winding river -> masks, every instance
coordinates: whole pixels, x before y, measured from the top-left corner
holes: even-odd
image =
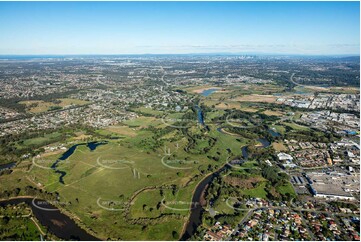
[[[53,205],[49,203],[44,200],[27,197],[22,197],[6,200],[0,201],[0,206],[15,205],[20,203],[24,203],[28,204],[31,208],[33,213],[43,226],[47,227],[51,233],[60,238],[66,240],[79,240],[94,241],[99,239],[89,234],[84,230],[77,225],[71,218],[64,214],[58,209]],[[60,174],[59,181],[60,183],[64,184],[63,178],[67,172],[57,169],[59,162],[63,161],[70,157],[75,151],[78,146],[82,145],[86,145],[90,151],[94,151],[99,145],[107,144],[107,142],[102,141],[100,142],[93,142],[77,144],[72,146],[66,151],[61,155],[61,157],[54,162],[51,167],[56,173]],[[9,168],[13,167],[16,163],[8,163],[10,164],[1,165],[0,170]]]
[[[192,207],[190,216],[184,232],[183,233],[180,240],[182,241],[189,240],[191,237],[196,231],[198,226],[201,225],[202,221],[202,215],[205,210],[204,209],[201,204],[201,198],[203,193],[206,188],[213,180],[216,177],[223,171],[229,167],[227,163],[220,168],[220,169],[204,178],[197,186],[193,194],[192,200],[192,204],[194,204],[194,206]]]
[[[203,114],[202,109],[197,105],[195,105],[196,110],[197,108],[197,112],[198,122],[203,126],[205,126]]]
[[[13,205],[24,203],[30,206],[35,217],[39,220],[41,224],[49,229],[49,232],[60,238],[64,240],[77,240],[96,241],[101,240],[91,235],[77,225],[71,218],[64,214],[59,211],[55,206],[50,204],[44,200],[27,197],[28,198],[17,198],[6,200],[0,201],[0,206]]]
[[[203,193],[207,187],[213,180],[216,177],[223,171],[231,167],[227,163],[219,169],[213,173],[204,178],[197,186],[193,194],[192,200],[192,204],[196,204],[191,208],[190,216],[182,235],[180,240],[183,241],[188,240],[193,236],[197,229],[202,223],[202,215],[205,211],[201,204],[201,198]],[[267,139],[263,138],[256,139],[261,143],[263,148],[269,147],[271,143]],[[247,146],[242,146],[242,153],[244,160],[248,159]],[[230,135],[223,131],[221,128],[217,128],[218,131],[226,135]]]

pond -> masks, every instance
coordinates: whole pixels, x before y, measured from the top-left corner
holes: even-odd
[[[273,137],[279,137],[282,135],[280,133],[275,131],[276,130],[270,129],[268,131],[271,135]]]
[[[271,143],[266,139],[264,138],[260,138],[256,140],[258,141],[263,145],[260,147],[265,148],[269,147]],[[247,160],[248,158],[248,154],[247,147],[249,146],[244,146],[241,148],[242,152],[243,159]]]
[[[213,88],[204,90],[203,91],[201,94],[202,96],[206,97],[219,90],[218,88]]]
[[[16,162],[13,162],[9,163],[0,165],[0,172],[2,170],[9,169],[15,166],[16,164]]]

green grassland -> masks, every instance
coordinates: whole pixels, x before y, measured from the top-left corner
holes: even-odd
[[[161,120],[154,117],[141,116],[135,119],[123,121],[123,125],[124,124],[130,127],[146,127],[150,125],[157,125],[161,124]]]
[[[22,188],[19,196],[23,193],[24,187],[30,185],[46,191],[59,193],[60,199],[68,205],[63,208],[81,220],[83,224],[93,229],[99,238],[105,239],[109,238],[127,240],[137,239],[158,240],[177,240],[188,217],[193,190],[201,178],[216,168],[226,163],[229,155],[226,149],[230,149],[235,154],[239,154],[246,140],[236,141],[236,138],[218,132],[212,123],[209,133],[194,125],[189,131],[192,136],[198,134],[201,138],[195,138],[196,144],[190,152],[184,152],[185,148],[188,144],[187,138],[182,135],[181,130],[166,126],[170,130],[155,137],[164,125],[159,118],[148,116],[141,116],[137,119],[125,121],[121,125],[95,131],[99,135],[122,136],[122,139],[108,140],[108,144],[99,146],[94,151],[90,151],[85,145],[78,146],[75,152],[66,160],[58,163],[57,169],[66,172],[63,185],[59,181],[59,175],[49,168],[60,156],[60,154],[50,154],[42,159],[35,159],[35,163],[42,166],[33,165],[31,160],[21,162],[22,168],[14,171],[10,180],[8,175],[0,176],[0,182],[4,182],[7,189]],[[116,205],[104,208],[98,205],[99,201],[113,201]],[[216,140],[205,156],[201,151],[208,146],[210,139]],[[23,143],[40,142],[45,138],[34,138]],[[207,158],[207,155],[220,157],[217,162]],[[181,114],[174,113],[171,118],[180,118]],[[154,131],[147,129],[150,125],[159,130]],[[179,164],[178,160],[186,161]],[[163,191],[162,197],[159,190]],[[74,141],[73,137],[68,139]]]
[[[203,97],[201,98],[208,99],[230,99],[236,96],[250,94],[256,94],[267,95],[273,93],[279,93],[283,91],[284,87],[271,83],[263,84],[250,84],[250,83],[245,85],[237,87],[237,86],[232,87],[232,89],[227,89],[224,91],[212,93],[213,94],[207,97]]]
[[[277,132],[283,135],[283,133],[284,135],[286,131],[284,126],[280,125],[272,125],[271,127],[276,129],[276,133]]]
[[[295,123],[283,122],[283,125],[288,126],[293,129],[296,130],[310,130],[310,128],[306,126],[300,125]]]
[[[226,200],[227,199],[223,199],[223,200],[215,204],[216,205],[212,208],[216,211],[221,214],[234,214],[235,209],[230,206],[235,205],[230,201],[229,200],[229,205],[227,205]]]
[[[242,190],[242,192],[244,195],[248,195],[255,198],[261,198],[266,199],[267,197],[267,192],[265,190],[266,182],[260,182],[257,187],[252,189],[248,189]]]
[[[293,188],[291,183],[288,182],[286,185],[280,186],[275,189],[281,194],[285,195],[287,193],[291,194],[294,198],[295,197],[297,196]]]
[[[49,143],[49,141],[53,140],[61,136],[62,134],[59,132],[54,132],[52,133],[37,137],[24,140],[15,144],[17,147],[21,149],[22,148],[34,145],[44,145]]]
[[[241,147],[250,143],[250,139],[238,136],[232,136],[218,131],[219,124],[213,123],[212,119],[224,115],[225,111],[221,109],[216,109],[205,114],[205,121],[209,129],[198,126],[196,119],[188,122],[186,127],[174,128],[172,122],[163,122],[161,112],[146,108],[138,108],[140,117],[124,121],[120,124],[95,131],[90,135],[85,132],[77,132],[63,140],[67,147],[84,141],[76,138],[85,136],[87,140],[106,140],[107,144],[99,146],[91,152],[85,145],[78,146],[73,154],[66,160],[58,163],[57,169],[66,173],[63,184],[59,182],[59,175],[49,167],[61,156],[61,153],[47,154],[33,160],[25,160],[9,175],[0,175],[0,192],[11,191],[17,188],[21,188],[19,195],[25,195],[25,187],[30,185],[47,192],[58,193],[61,201],[68,205],[62,208],[87,227],[91,228],[100,239],[131,240],[178,240],[190,212],[190,204],[195,187],[204,177],[222,166],[232,158],[241,156]],[[266,187],[267,181],[260,181],[254,188],[241,190],[243,195],[265,198],[267,194]],[[40,144],[63,133],[55,133],[26,140],[21,145]],[[237,172],[247,174],[248,170],[260,170],[256,161],[248,161]],[[291,193],[292,187],[285,186],[277,188],[280,194]],[[166,116],[170,119],[181,119],[184,114],[175,112]],[[231,212],[225,207],[218,207],[220,211]],[[264,92],[260,86],[260,93]],[[243,91],[237,89],[235,93]],[[229,95],[225,92],[221,95]],[[277,129],[284,127],[280,125]],[[110,139],[116,137],[120,139]]]
[[[132,220],[137,217],[143,217],[147,220],[152,218],[152,212],[138,215],[137,202],[134,203],[135,209],[131,207],[131,216],[127,219],[122,216],[124,211],[107,211],[97,205],[98,198],[117,202],[122,196],[124,201],[128,201],[133,194],[145,187],[153,187],[170,184],[181,184],[184,177],[191,177],[197,170],[195,164],[188,164],[192,169],[182,171],[182,176],[177,175],[178,169],[170,169],[161,163],[161,151],[148,154],[140,149],[131,147],[126,143],[121,145],[115,142],[99,147],[94,151],[90,151],[86,146],[79,146],[73,155],[66,161],[59,162],[58,169],[67,173],[64,179],[65,185],[58,182],[58,175],[51,170],[34,166],[28,175],[34,183],[38,184],[50,192],[58,192],[63,202],[72,202],[66,209],[75,214],[86,224],[90,225],[95,231],[99,231],[100,238],[110,238],[132,239],[136,235],[144,235],[138,226],[130,226],[126,228],[127,234],[123,230],[112,229],[110,234],[104,233],[102,229],[105,225],[110,228],[114,227],[114,219],[107,219],[114,213],[118,214],[117,220],[121,224],[129,224],[129,219]],[[173,229],[180,235],[182,226],[174,225],[184,222],[188,213],[187,207],[181,213],[163,208],[155,217],[168,213],[148,227],[149,231],[159,230],[151,236],[162,236],[160,237],[143,237],[143,239],[174,239],[171,237]],[[176,196],[167,195],[166,199],[170,201],[190,201],[194,187],[197,183],[191,183],[186,188],[177,188]],[[166,228],[159,229],[163,220],[168,221],[169,232]],[[106,161],[126,161],[130,162],[113,163],[109,165]],[[162,198],[152,197],[152,201],[159,203]],[[56,155],[47,157],[48,160],[56,160]],[[200,164],[208,162],[199,158]],[[182,217],[174,217],[174,213],[179,215]],[[46,165],[51,167],[51,161]],[[150,203],[147,207],[153,207]],[[118,208],[125,209],[121,206]]]

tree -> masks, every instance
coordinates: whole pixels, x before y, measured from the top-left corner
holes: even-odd
[[[172,235],[173,239],[178,239],[179,238],[179,234],[175,231],[172,231]]]

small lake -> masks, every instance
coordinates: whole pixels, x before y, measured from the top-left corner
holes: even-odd
[[[268,131],[271,135],[273,137],[279,137],[282,135],[280,133],[275,131],[276,130],[270,129]]]
[[[32,211],[35,216],[43,226],[47,227],[51,233],[60,238],[64,240],[78,240],[95,241],[99,241],[99,239],[89,234],[84,230],[77,225],[71,218],[66,215],[62,213],[54,206],[44,200],[39,199],[27,198],[18,198],[2,201],[0,201],[0,206],[15,205],[21,203],[25,203],[31,207]],[[44,210],[48,208],[50,210]]]
[[[263,145],[259,148],[265,148],[269,147],[271,143],[267,139],[263,138],[260,138],[256,140],[262,144]],[[244,146],[241,148],[242,152],[243,159],[247,160],[248,158],[248,154],[247,147],[249,146]]]
[[[218,88],[213,88],[204,90],[203,91],[201,94],[201,95],[206,97],[219,90]]]
[[[1,165],[0,166],[0,172],[2,170],[9,169],[15,166],[16,164],[16,162],[12,162],[10,163],[5,164]]]
[[[262,144],[262,148],[266,148],[270,146],[271,142],[264,138],[259,138],[258,141]]]
[[[109,142],[104,141],[100,142],[94,141],[96,142],[91,142],[87,143],[87,147],[91,150],[89,151],[94,151],[98,146],[107,144]]]

